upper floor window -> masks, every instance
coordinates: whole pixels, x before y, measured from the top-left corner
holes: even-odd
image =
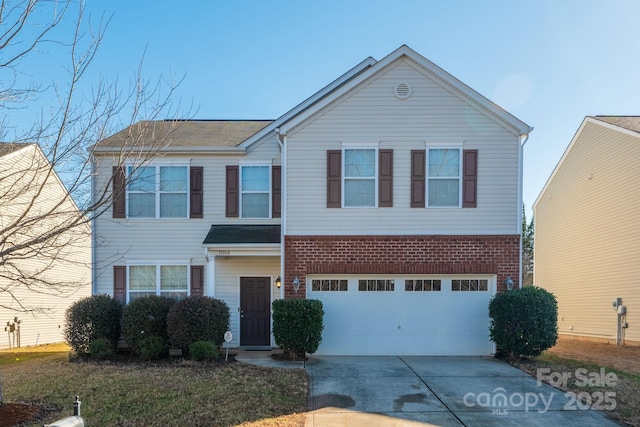
[[[435,147],[424,150],[411,150],[411,201],[410,206],[414,208],[435,207],[448,207],[477,208],[478,156],[478,149],[464,149],[452,147]]]
[[[344,207],[376,207],[376,149],[344,149]]]
[[[129,218],[188,218],[188,196],[189,192],[188,167],[184,166],[155,166],[151,165],[135,168],[130,166],[127,170],[129,178],[127,189],[127,210]]]
[[[327,208],[358,207],[393,207],[393,150],[389,149],[365,148],[346,148],[342,150],[327,150]]]
[[[460,194],[461,172],[460,149],[438,149],[428,149],[427,174],[428,178],[427,193],[428,207],[460,207]]]
[[[242,218],[269,218],[271,210],[270,205],[270,166],[264,166],[250,165],[252,166],[241,166],[241,214]]]

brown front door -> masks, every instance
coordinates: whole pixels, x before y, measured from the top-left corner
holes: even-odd
[[[241,303],[240,306],[241,313],[240,326],[240,346],[257,346],[266,347],[270,346],[270,277],[241,277],[240,282]]]

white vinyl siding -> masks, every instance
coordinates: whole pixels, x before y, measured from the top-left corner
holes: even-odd
[[[640,178],[640,139],[608,128],[604,125],[587,122],[575,138],[550,180],[534,205],[535,228],[534,281],[536,285],[547,289],[557,297],[559,312],[558,321],[559,333],[563,334],[605,339],[615,343],[617,315],[611,301],[619,297],[627,308],[626,340],[640,342],[640,293],[638,289],[640,274],[640,228],[637,223],[640,212],[638,199]]]
[[[518,192],[518,163],[520,143],[518,136],[508,130],[481,109],[469,104],[410,62],[402,60],[395,63],[374,78],[355,88],[346,95],[290,131],[287,136],[286,208],[287,212],[286,233],[294,235],[325,234],[393,234],[520,234],[518,215],[521,207]],[[326,159],[326,150],[340,150],[351,141],[371,141],[380,149],[393,149],[393,207],[386,209],[326,209],[326,163],[318,159]],[[441,141],[455,143],[461,148],[478,150],[477,208],[469,209],[456,208],[414,209],[410,208],[411,150],[424,150],[428,143],[434,147]],[[401,81],[410,83],[413,90],[410,99],[398,100],[393,94],[393,87]]]
[[[95,293],[113,294],[113,265],[124,265],[125,260],[131,264],[151,260],[163,260],[169,262],[180,262],[186,259],[191,259],[191,265],[207,265],[202,243],[213,224],[280,224],[280,218],[259,219],[227,218],[225,214],[225,166],[231,164],[239,164],[250,156],[209,155],[200,154],[196,155],[168,155],[163,157],[163,161],[175,164],[186,164],[203,167],[203,205],[204,219],[195,221],[186,218],[167,218],[159,221],[128,219],[113,221],[110,210],[96,219],[94,223],[94,231],[98,244],[95,249],[96,265]],[[280,153],[274,137],[270,137],[263,143],[257,143],[251,150],[251,159],[260,162],[278,165]],[[113,164],[110,157],[98,158],[97,169],[96,188],[101,189],[111,177]]]

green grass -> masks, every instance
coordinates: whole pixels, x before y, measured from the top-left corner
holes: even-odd
[[[233,426],[245,423],[256,427],[273,425],[296,426],[304,424],[304,412],[306,408],[308,380],[304,370],[267,369],[235,362],[205,363],[185,361],[153,363],[69,362],[67,352],[42,354],[21,353],[17,358],[15,354],[0,352],[0,361],[6,402],[40,403],[51,409],[46,419],[32,426],[38,426],[72,414],[73,396],[80,395],[82,415],[89,426],[132,426],[147,427],[172,425],[205,426]]]

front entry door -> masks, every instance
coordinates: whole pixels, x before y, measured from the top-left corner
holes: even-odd
[[[270,347],[270,277],[240,277],[240,283],[241,302],[240,307],[240,346],[255,346]]]

